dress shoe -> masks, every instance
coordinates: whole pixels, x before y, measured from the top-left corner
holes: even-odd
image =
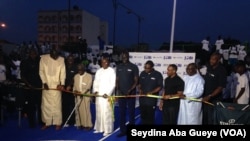
[[[60,130],[61,129],[61,125],[56,125],[55,130]]]
[[[110,134],[111,133],[103,133],[103,136],[106,136]]]
[[[78,130],[82,130],[84,128],[81,126],[77,126],[76,127]]]
[[[101,133],[99,131],[95,131],[92,133]]]
[[[126,136],[126,133],[121,133],[117,135],[117,137],[121,137]]]
[[[85,127],[84,129],[87,131],[91,130],[93,128],[91,127]]]
[[[46,125],[45,125],[43,126],[42,126],[41,130],[45,130],[50,127]]]

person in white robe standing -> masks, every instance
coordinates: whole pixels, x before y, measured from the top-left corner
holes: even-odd
[[[42,98],[41,109],[42,121],[43,121],[45,125],[40,129],[44,130],[48,128],[48,127],[52,125],[56,125],[56,130],[57,130],[61,129],[62,119],[62,110],[61,91],[59,90],[63,90],[66,77],[65,65],[64,58],[60,56],[59,55],[59,48],[55,47],[54,46],[51,50],[50,54],[42,55],[41,58],[39,68],[39,74],[42,81],[44,90],[42,92]],[[57,90],[50,90],[52,89],[59,89]]]
[[[185,97],[186,95],[186,99],[181,99],[180,104],[180,106],[178,118],[178,125],[201,125],[202,123],[202,102],[200,102],[188,99],[189,98],[193,98],[201,100],[201,97],[203,93],[204,89],[204,80],[197,70],[197,67],[195,63],[190,63],[187,67],[186,69],[187,75],[184,75],[183,79],[185,83],[184,92]]]
[[[93,124],[92,123],[92,118],[90,106],[91,102],[91,98],[87,96],[78,95],[77,94],[76,99],[75,103],[79,105],[75,105],[78,106],[76,112],[75,110],[76,126],[80,129],[84,129],[88,131],[92,128]],[[85,64],[81,63],[77,65],[78,71],[78,72],[74,77],[74,82],[73,91],[82,94],[90,94],[90,90],[92,85],[92,75],[86,72]]]
[[[93,84],[93,91],[96,95],[100,95],[104,97],[99,97],[97,96],[95,101],[96,107],[96,116],[94,128],[94,133],[99,133],[103,132],[103,136],[106,136],[113,132],[114,128],[114,123],[112,107],[107,97],[111,95],[113,92],[115,88],[116,78],[116,74],[114,69],[110,67],[109,66],[109,62],[108,58],[102,58],[101,63],[101,68],[96,71],[98,72],[96,72]]]

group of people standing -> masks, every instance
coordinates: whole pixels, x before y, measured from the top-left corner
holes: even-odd
[[[210,57],[209,63],[207,65],[207,69],[205,74],[203,75],[200,73],[196,63],[189,63],[186,69],[186,74],[181,78],[177,73],[178,67],[174,64],[168,65],[167,70],[167,76],[164,80],[159,72],[153,68],[154,64],[150,61],[145,62],[144,70],[139,76],[139,93],[159,95],[160,91],[162,94],[162,99],[160,99],[159,108],[162,112],[162,124],[167,125],[199,125],[214,124],[214,119],[213,113],[214,107],[207,103],[215,104],[217,101],[221,100],[222,91],[226,84],[226,69],[221,65],[220,60],[221,55],[218,53],[213,53]],[[141,98],[139,103],[141,112],[141,124],[154,124],[155,120],[154,116],[155,109],[157,106],[157,101],[154,99],[156,98],[146,97]],[[147,103],[148,107],[144,107]]]
[[[94,128],[96,133],[103,132],[104,137],[105,136],[111,133],[114,129],[113,125],[114,119],[111,118],[113,113],[107,97],[114,93],[116,82],[116,74],[114,69],[110,66],[109,58],[102,57],[101,62],[101,67],[96,71],[94,75],[86,71],[88,67],[82,63],[76,64],[74,61],[74,56],[70,55],[65,58],[60,55],[60,48],[56,47],[52,47],[49,54],[38,56],[34,50],[30,50],[30,56],[27,60],[23,61],[20,67],[21,69],[21,78],[29,88],[26,90],[31,92],[30,96],[34,100],[34,96],[40,96],[41,115],[40,120],[43,125],[41,129],[44,130],[54,125],[56,130],[60,130],[62,127],[62,123],[69,123],[64,125],[75,125],[79,129],[84,129],[88,131]],[[93,96],[95,97],[96,113],[96,120],[93,128],[90,104]],[[30,119],[35,116],[36,109],[32,109],[32,113],[28,112],[26,113],[30,121],[30,126],[34,127],[35,123],[34,119]],[[34,101],[30,99],[26,107],[35,107],[32,103],[37,105],[39,100]],[[32,77],[29,77],[31,73],[29,68],[33,68]],[[30,64],[33,57],[36,58],[34,63]],[[39,84],[33,82],[36,77]],[[72,116],[71,115],[72,110],[76,110]],[[42,90],[35,89],[42,87]]]
[[[243,61],[247,54],[247,48],[242,44],[236,41],[232,42],[226,41],[228,42],[224,42],[224,40],[220,34],[213,45],[212,43],[211,45],[210,36],[208,36],[200,42],[202,43],[201,52],[202,53],[198,54],[202,65],[206,63],[210,56],[213,52],[217,52],[221,54],[222,55],[221,62],[222,63],[225,65],[236,65],[234,64],[238,61]]]
[[[97,95],[103,95],[107,96],[111,94],[114,89],[115,85],[115,73],[113,69],[109,67],[109,63],[107,58],[102,58],[102,67],[97,71],[95,75],[94,80],[91,74],[86,71],[86,67],[83,63],[75,64],[73,62],[74,57],[70,55],[67,57],[66,64],[63,57],[59,56],[59,52],[58,48],[52,48],[51,53],[46,55],[41,56],[39,71],[40,76],[43,84],[41,110],[42,108],[42,121],[45,123],[41,130],[44,130],[54,124],[57,131],[61,128],[62,122],[69,122],[69,124],[74,124],[80,129],[90,130],[93,127],[90,107],[91,97],[89,96],[85,96],[82,94],[86,94],[90,95],[92,92]],[[101,97],[96,97],[95,101],[96,105],[96,119],[94,128],[97,131],[105,131],[104,136],[111,132],[113,128],[112,124],[107,124],[108,121],[112,122],[112,119],[107,118],[111,112],[110,107],[108,103],[108,99]],[[75,107],[75,113],[72,119],[66,119],[70,114],[70,110],[73,110]],[[68,93],[72,92],[73,94]]]
[[[161,73],[154,69],[154,61],[148,60],[144,65],[144,69],[140,74],[138,67],[129,61],[129,54],[126,50],[120,54],[121,62],[114,68],[110,67],[110,59],[102,56],[100,67],[93,75],[86,71],[87,67],[83,63],[75,64],[74,60],[74,56],[70,55],[66,59],[60,55],[60,48],[56,47],[52,47],[50,53],[38,57],[34,49],[30,51],[30,57],[21,64],[21,79],[31,89],[28,89],[30,98],[28,102],[30,108],[38,104],[39,98],[33,102],[33,96],[40,97],[41,115],[40,121],[43,123],[42,130],[48,129],[51,125],[55,125],[56,130],[61,129],[63,122],[67,122],[72,125],[74,124],[79,128],[87,130],[94,129],[94,133],[102,133],[105,137],[114,131],[114,124],[113,111],[110,102],[109,96],[116,94],[125,98],[118,98],[120,131],[118,137],[126,136],[126,115],[128,110],[129,124],[135,124],[135,108],[136,98],[132,97],[138,93],[141,124],[152,125],[155,121],[155,113],[157,106],[162,112],[162,124],[167,125],[197,125],[214,124],[213,117],[213,113],[214,107],[204,102],[214,103],[214,104],[221,99],[222,92],[226,85],[227,81],[226,70],[220,63],[221,55],[215,52],[210,57],[209,62],[206,67],[206,72],[201,74],[195,62],[188,64],[186,71],[186,75],[182,78],[177,74],[178,68],[175,64],[170,64],[167,68],[167,77],[164,79]],[[95,98],[96,118],[93,126],[90,105],[93,96]],[[30,125],[34,127],[34,113],[35,109],[29,109],[28,116],[30,120]],[[158,107],[158,99],[145,96],[146,94],[150,94],[162,97]],[[70,119],[66,119],[71,113],[73,108],[76,108],[75,113]],[[34,89],[42,86],[41,90]],[[87,97],[81,94],[87,94]]]
[[[222,93],[227,83],[227,75],[226,70],[220,61],[221,59],[221,54],[216,52],[212,53],[206,66],[206,73],[201,73],[196,63],[195,62],[188,64],[185,75],[181,78],[177,73],[178,68],[176,64],[170,64],[167,68],[167,77],[163,80],[162,74],[158,71],[154,69],[154,64],[152,60],[148,60],[144,65],[144,70],[139,74],[137,66],[133,64],[129,61],[129,53],[121,53],[122,63],[118,65],[116,70],[117,76],[117,85],[116,85],[119,95],[128,96],[125,99],[121,98],[118,99],[119,103],[120,119],[120,134],[117,136],[122,136],[126,134],[125,117],[125,108],[128,107],[129,120],[129,124],[134,124],[134,117],[135,98],[132,98],[128,95],[134,95],[138,90],[139,96],[139,104],[141,124],[150,125],[155,124],[155,113],[157,106],[162,112],[162,124],[167,125],[210,125],[215,124],[214,114],[214,106],[217,102],[222,100]],[[157,96],[162,95],[158,105],[157,99],[155,98],[144,96],[148,94],[152,94]],[[145,95],[141,97],[140,95]]]

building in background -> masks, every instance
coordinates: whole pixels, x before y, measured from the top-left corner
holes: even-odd
[[[66,43],[69,42],[79,42],[79,37],[82,39],[86,39],[89,46],[90,45],[98,45],[97,35],[98,37],[99,35],[103,38],[107,44],[108,40],[108,23],[105,21],[103,21],[98,17],[86,11],[82,10],[79,9],[79,8],[75,8],[71,10],[46,10],[38,11],[38,28],[37,26],[38,34],[38,44],[48,43],[53,44],[57,46],[61,46]],[[70,20],[69,22],[68,18],[70,14]],[[70,31],[68,30],[69,28],[70,26]]]

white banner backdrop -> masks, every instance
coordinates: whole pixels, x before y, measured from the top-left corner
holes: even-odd
[[[180,77],[183,77],[184,74],[186,74],[186,68],[189,63],[195,63],[195,53],[165,53],[143,52],[131,52],[129,53],[130,57],[130,61],[135,64],[139,67],[139,72],[142,72],[144,69],[144,64],[149,60],[153,61],[155,65],[154,68],[156,70],[162,73],[163,77],[164,80],[167,76],[166,71],[167,73],[167,68],[169,64],[176,64],[178,68],[177,72]]]

